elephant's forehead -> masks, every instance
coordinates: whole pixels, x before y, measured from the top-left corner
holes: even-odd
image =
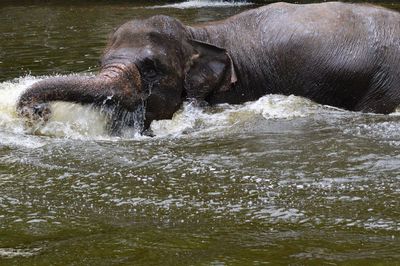
[[[107,60],[115,60],[119,61],[124,60],[130,60],[141,61],[145,59],[149,59],[153,60],[157,59],[160,60],[163,58],[167,58],[168,54],[166,50],[158,47],[154,47],[151,45],[147,45],[142,47],[134,47],[118,48],[112,49],[103,57]]]
[[[156,33],[160,34],[174,38],[181,38],[184,33],[186,32],[184,26],[180,22],[175,19],[165,16],[156,16],[143,20],[133,20],[129,21],[122,25],[116,30],[115,35],[129,35],[133,36],[134,35],[138,37],[140,36],[146,36],[152,33]]]
[[[162,42],[166,41],[172,37],[169,34],[161,33],[156,29],[152,28],[140,29],[124,27],[120,29],[115,32],[112,38],[113,43],[117,45],[124,45],[124,43],[131,45],[137,46],[141,46],[143,47],[151,44],[155,45],[161,41]]]
[[[135,48],[137,57],[150,58],[152,58],[157,57],[161,55],[166,54],[164,50],[157,47],[157,48],[152,45],[146,45],[144,46],[136,49]]]
[[[155,54],[158,56],[169,53],[172,53],[176,50],[179,43],[176,38],[171,37],[167,35],[152,31],[144,32],[126,31],[118,33],[118,35],[113,37],[111,41],[109,46],[111,50],[120,50],[122,49],[129,53],[135,52],[134,53],[148,58],[154,56]]]

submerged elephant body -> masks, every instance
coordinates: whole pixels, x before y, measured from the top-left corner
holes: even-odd
[[[156,16],[143,20],[132,20],[119,27],[112,35],[101,61],[101,71],[96,77],[78,77],[56,78],[40,81],[27,90],[20,98],[18,109],[21,114],[33,117],[48,113],[46,102],[60,100],[94,104],[116,106],[121,110],[133,111],[142,102],[146,109],[143,127],[148,128],[152,120],[169,119],[185,100],[205,101],[210,104],[225,103],[235,104],[253,100],[267,94],[277,94],[302,96],[319,103],[355,111],[371,112],[387,114],[394,111],[400,103],[400,13],[383,8],[366,5],[332,2],[328,3],[300,5],[277,3],[244,12],[224,20],[195,26],[186,26],[176,19],[165,16]]]

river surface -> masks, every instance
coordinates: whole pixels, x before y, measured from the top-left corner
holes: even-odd
[[[302,98],[291,96],[268,95],[257,101],[238,105],[223,105],[201,109],[186,103],[172,120],[152,122],[155,137],[145,137],[127,130],[120,138],[107,135],[105,116],[90,107],[58,102],[53,104],[53,115],[48,124],[26,128],[15,112],[16,99],[29,85],[48,76],[81,74],[92,75],[98,70],[98,60],[111,30],[128,19],[147,17],[154,14],[172,15],[189,24],[223,18],[252,7],[241,4],[215,6],[216,2],[195,1],[168,7],[154,7],[144,3],[98,4],[39,4],[0,5],[0,265],[286,265],[337,265],[399,265],[400,259],[400,110],[390,115],[361,114],[319,105]],[[400,5],[387,3],[388,7],[400,9]]]

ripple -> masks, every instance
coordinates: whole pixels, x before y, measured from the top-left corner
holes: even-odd
[[[224,7],[241,6],[252,5],[252,3],[243,1],[236,1],[214,0],[192,0],[190,1],[185,1],[180,3],[163,5],[147,7],[148,9],[167,8],[188,9],[192,8],[219,7]]]
[[[31,257],[36,255],[40,253],[41,249],[42,248],[24,249],[6,248],[0,248],[0,257],[6,258],[25,257]]]

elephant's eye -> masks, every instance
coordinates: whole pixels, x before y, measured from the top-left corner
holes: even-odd
[[[141,68],[141,70],[143,78],[149,81],[153,81],[153,80],[157,79],[158,75],[158,71],[159,72],[156,65],[155,65],[154,61],[150,60],[146,60],[142,63]]]
[[[152,79],[156,77],[157,75],[156,71],[153,69],[148,69],[145,74],[145,75],[147,78],[151,78]]]

